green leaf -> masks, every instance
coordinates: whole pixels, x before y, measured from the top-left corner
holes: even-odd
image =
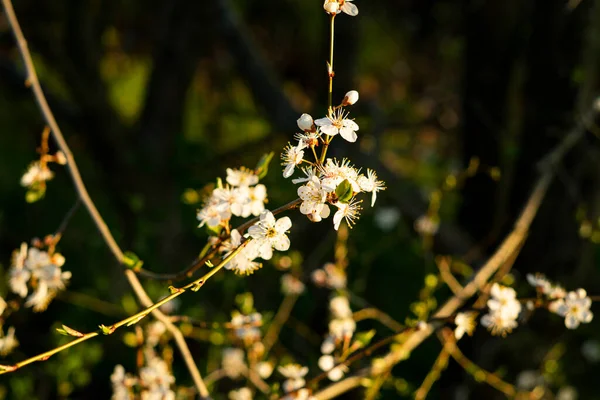
[[[108,335],[112,334],[115,330],[117,328],[112,327],[108,327],[104,325],[99,325],[99,327],[104,335]]]
[[[43,188],[38,189],[31,189],[26,192],[25,199],[27,203],[34,203],[40,200],[44,197],[45,193],[45,188]]]
[[[353,195],[352,184],[351,186],[350,182],[346,179],[340,183],[337,187],[335,191],[336,195],[338,199],[341,203],[348,203],[351,199]]]
[[[254,172],[259,177],[257,178],[262,179],[267,175],[268,171],[268,168],[271,161],[274,156],[274,152],[269,152],[271,153],[265,154],[263,155],[257,164]]]
[[[84,334],[67,326],[63,324],[61,328],[57,328],[57,331],[61,334],[67,336],[79,337],[83,337],[85,335]]]
[[[126,251],[123,256],[123,264],[129,268],[134,270],[137,271],[142,267],[143,263],[143,261],[134,253],[130,251]]]
[[[355,346],[357,346],[357,348],[362,348],[368,346],[371,341],[375,335],[376,331],[374,330],[369,330],[371,331],[364,332],[360,332],[355,334]]]

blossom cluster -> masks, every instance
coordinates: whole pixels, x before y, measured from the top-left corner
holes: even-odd
[[[549,301],[548,308],[551,312],[555,313],[565,318],[565,326],[569,329],[575,329],[582,323],[589,323],[593,318],[593,314],[590,310],[592,301],[587,295],[585,289],[580,288],[574,291],[567,292],[561,286],[554,284],[547,279],[543,274],[538,273],[536,274],[528,274],[527,279],[530,284],[535,287],[539,294],[544,297]]]
[[[30,163],[26,171],[21,178],[21,186],[28,188],[26,195],[26,200],[31,203],[39,200],[45,195],[46,187],[46,182],[54,178],[54,172],[50,170],[48,163],[56,163],[63,166],[67,163],[67,159],[63,152],[59,151],[54,154],[49,154],[48,140],[49,136],[49,131],[48,129],[43,132],[41,145],[39,149],[40,157],[39,159]]]
[[[515,290],[509,287],[494,283],[491,288],[490,293],[490,299],[487,301],[488,313],[481,317],[481,324],[490,330],[493,335],[500,335],[505,336],[518,326],[517,320],[522,308],[521,304],[517,298]]]
[[[233,215],[245,218],[252,215],[257,216],[263,212],[267,197],[266,187],[262,184],[258,184],[259,178],[256,172],[243,168],[237,169],[227,169],[227,185],[223,186],[220,182],[207,199],[202,209],[197,212],[197,218],[200,222],[200,227],[207,225],[210,227],[226,227]]]
[[[294,399],[299,400],[308,400],[312,398],[308,389],[302,387],[306,385],[305,377],[309,371],[308,367],[297,364],[288,364],[283,366],[278,367],[278,372],[286,378],[282,386],[285,393],[289,393],[281,399],[286,400],[290,400]]]
[[[137,397],[133,395],[138,392],[141,399],[154,400],[173,400],[176,398],[175,393],[171,388],[175,380],[166,362],[156,354],[154,350],[150,348],[145,348],[144,353],[145,364],[139,371],[139,377],[125,372],[123,365],[116,365],[110,379],[112,384],[113,390],[112,400],[132,400]]]
[[[32,307],[35,312],[44,311],[59,291],[64,290],[71,276],[71,271],[61,271],[66,259],[60,254],[54,251],[53,237],[49,236],[43,242],[34,239],[34,245],[30,248],[26,243],[22,243],[21,247],[13,252],[12,260],[8,279],[10,290],[23,298],[27,296],[31,288],[32,292],[26,300],[25,306]]]
[[[326,117],[315,120],[308,114],[302,114],[296,123],[303,132],[295,135],[297,141],[294,145],[288,144],[282,155],[283,177],[290,178],[298,166],[304,176],[292,179],[293,184],[302,184],[296,191],[301,200],[300,211],[315,223],[329,217],[331,212],[329,205],[335,206],[337,210],[332,218],[336,231],[343,219],[351,227],[358,217],[362,208],[356,196],[362,192],[371,193],[371,207],[375,204],[378,192],[386,189],[383,181],[379,180],[375,171],[367,169],[365,175],[347,159],[340,160],[329,158],[325,159],[329,143],[338,135],[349,142],[356,142],[359,125],[350,118],[344,107],[355,103],[359,96],[357,91],[349,91],[340,105],[330,109]],[[317,156],[317,150],[321,146],[321,156]],[[313,162],[308,159],[309,155],[314,157]]]
[[[265,209],[260,215],[259,221],[249,228],[245,238],[250,239],[241,250],[236,250],[242,245],[243,239],[241,235],[236,229],[232,230],[229,238],[222,243],[220,250],[225,258],[237,251],[237,254],[224,265],[226,269],[233,270],[237,273],[247,275],[252,273],[261,267],[261,263],[254,261],[258,258],[265,260],[270,260],[273,255],[273,249],[280,251],[285,251],[289,249],[290,245],[290,241],[286,233],[291,228],[292,224],[290,217],[284,217],[276,220],[273,214],[269,211]]]

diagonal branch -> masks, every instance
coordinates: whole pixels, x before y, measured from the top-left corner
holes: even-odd
[[[27,73],[26,85],[30,87],[40,110],[54,137],[67,159],[67,165],[77,192],[93,220],[102,237],[117,261],[122,265],[124,258],[123,252],[119,247],[88,193],[80,174],[79,170],[69,147],[58,125],[42,91],[29,50],[13,8],[11,0],[1,0],[22,57]],[[157,309],[151,312],[157,319],[161,320],[173,335],[199,392],[202,397],[208,397],[208,391],[192,358],[189,349],[177,327],[171,323],[165,315]],[[135,274],[127,269],[126,276],[131,286],[142,304],[149,308],[152,302],[144,290]]]

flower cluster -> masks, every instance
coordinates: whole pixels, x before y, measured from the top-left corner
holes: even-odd
[[[325,0],[323,7],[327,13],[334,15],[344,12],[346,15],[354,16],[358,15],[358,8],[351,2],[354,0]]]
[[[205,202],[203,208],[197,211],[197,218],[200,222],[199,227],[206,225],[210,227],[227,227],[232,216],[236,216],[245,218],[251,216],[258,216],[263,212],[267,197],[266,187],[262,184],[258,184],[259,178],[255,172],[242,167],[239,169],[227,169],[227,185],[223,186],[220,181]]]
[[[48,236],[43,242],[35,239],[31,248],[24,242],[19,249],[13,252],[11,267],[9,271],[9,284],[11,291],[23,298],[27,296],[31,287],[34,292],[26,299],[25,306],[32,307],[36,312],[44,311],[52,300],[60,290],[64,290],[72,274],[67,271],[61,271],[66,259],[61,254],[54,251],[54,240],[53,236]]]
[[[174,377],[171,373],[167,364],[164,360],[157,356],[155,352],[150,348],[146,348],[144,352],[145,357],[145,365],[141,368],[137,377],[125,372],[124,366],[120,365],[115,366],[114,372],[111,376],[111,381],[113,389],[112,400],[130,400],[138,397],[134,396],[134,393],[139,393],[139,398],[144,399],[150,399],[175,400],[175,393],[171,388],[175,381]]]
[[[47,129],[43,131],[41,144],[38,150],[40,157],[39,159],[30,163],[26,171],[21,178],[21,185],[27,188],[26,197],[26,201],[31,203],[39,200],[45,195],[46,187],[46,182],[50,180],[54,177],[54,173],[48,167],[48,163],[56,163],[63,166],[67,163],[67,159],[63,152],[59,151],[54,154],[49,154],[49,149],[48,142],[50,131],[51,130]]]
[[[326,158],[326,151],[333,138],[339,135],[349,142],[356,142],[359,125],[353,120],[348,118],[349,113],[345,111],[344,106],[352,105],[359,99],[358,91],[349,91],[340,105],[332,108],[326,117],[315,120],[308,114],[302,114],[297,121],[298,127],[304,132],[296,134],[297,144],[288,144],[282,155],[283,177],[288,178],[294,174],[296,166],[300,168],[304,176],[291,180],[295,184],[303,183],[296,191],[301,200],[300,212],[316,223],[330,216],[331,211],[329,205],[335,206],[337,210],[332,218],[336,231],[343,219],[351,227],[360,214],[362,200],[357,200],[356,195],[362,192],[371,193],[371,207],[375,203],[378,192],[386,189],[383,181],[379,180],[375,171],[368,169],[365,174],[361,174],[361,170],[352,165],[348,159],[339,160]],[[315,157],[313,161],[306,159],[307,154]],[[321,146],[321,156],[317,156],[317,150]]]
[[[458,312],[455,317],[454,322],[456,326],[454,332],[456,340],[460,340],[464,335],[465,333],[470,336],[471,336],[476,326],[476,322],[475,320],[477,316],[477,312]]]
[[[321,351],[323,354],[319,359],[318,365],[322,370],[327,372],[328,378],[333,381],[337,381],[341,379],[348,370],[347,366],[340,365],[336,367],[336,358],[333,353],[342,343],[346,349],[356,329],[356,323],[353,318],[353,314],[347,297],[340,295],[331,298],[329,305],[331,315],[331,319],[329,325],[329,332],[321,346]]]
[[[311,398],[310,393],[307,389],[303,389],[306,383],[304,378],[308,372],[308,368],[297,364],[289,364],[278,367],[278,372],[286,378],[282,386],[285,393],[291,393],[281,399],[290,400],[294,399],[301,400],[307,400]]]
[[[261,339],[260,327],[263,325],[262,316],[259,312],[254,312],[249,315],[245,315],[236,311],[237,312],[232,313],[232,317],[230,325],[236,338],[248,345]]]
[[[260,257],[264,260],[270,260],[273,255],[273,249],[280,251],[285,251],[289,249],[290,243],[286,233],[291,228],[292,223],[289,217],[284,217],[276,220],[273,214],[269,211],[265,209],[260,215],[259,221],[249,228],[245,237],[251,239],[225,266],[226,269],[233,270],[237,273],[247,275],[252,273],[261,267],[260,263],[253,260]],[[231,231],[229,239],[224,242],[220,248],[226,258],[229,255],[242,245],[242,235],[235,229]]]
[[[516,293],[514,289],[494,283],[490,292],[491,298],[487,301],[488,313],[481,318],[481,324],[490,330],[493,335],[500,335],[505,336],[518,326],[517,319],[521,310],[521,304],[516,297]]]
[[[565,326],[569,329],[575,329],[582,323],[589,323],[593,318],[593,314],[590,310],[592,300],[587,296],[587,292],[581,288],[574,291],[567,292],[561,286],[554,284],[547,279],[543,274],[538,273],[536,274],[528,274],[527,279],[530,284],[535,287],[539,295],[543,296],[549,301],[548,308],[551,312],[555,313],[565,318]]]

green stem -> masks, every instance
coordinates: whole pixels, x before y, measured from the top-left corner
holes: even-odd
[[[334,26],[335,18],[336,14],[332,14],[330,22],[330,50],[328,72],[329,80],[328,103],[328,110],[330,117],[333,112],[332,96],[333,92],[333,81],[334,73],[333,66],[334,56],[333,58],[334,52]]]

